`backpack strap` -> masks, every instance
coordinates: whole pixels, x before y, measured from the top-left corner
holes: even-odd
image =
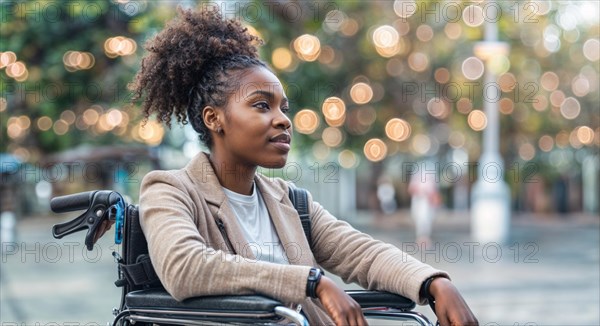
[[[311,223],[308,207],[308,193],[306,189],[289,186],[289,197],[294,207],[298,213],[303,230],[307,240],[312,249]]]

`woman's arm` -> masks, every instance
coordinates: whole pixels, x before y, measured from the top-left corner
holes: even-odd
[[[419,294],[420,286],[427,278],[437,275],[449,277],[446,273],[421,262],[394,246],[377,240],[355,229],[346,222],[336,219],[318,203],[309,198],[312,225],[311,226],[313,251],[318,263],[326,269],[341,277],[346,282],[356,282],[362,287],[372,290],[381,290],[401,294],[420,304],[425,304],[426,300],[420,298]]]
[[[429,293],[435,300],[435,312],[440,325],[461,325],[478,326],[478,321],[459,292],[453,284],[448,279],[441,277],[433,279],[429,288]]]

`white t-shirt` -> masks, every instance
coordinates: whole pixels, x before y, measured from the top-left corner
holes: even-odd
[[[230,205],[234,212],[253,253],[258,260],[282,264],[287,264],[289,263],[270,217],[266,206],[262,197],[255,184],[253,184],[252,194],[248,196],[237,193],[223,187],[224,192],[228,199]]]

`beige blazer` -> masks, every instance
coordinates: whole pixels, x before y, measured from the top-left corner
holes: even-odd
[[[256,260],[249,244],[245,239],[235,216],[228,203],[206,153],[200,153],[181,170],[153,171],[145,176],[141,184],[140,205],[141,225],[147,239],[152,263],[164,287],[176,300],[197,296],[259,293],[290,304],[301,304],[311,324],[324,325],[333,323],[317,300],[307,298],[305,293],[307,278],[311,267],[320,266],[330,273],[338,275],[347,283],[354,282],[367,289],[394,292],[405,296],[420,304],[425,304],[418,294],[422,282],[430,276],[446,274],[418,261],[392,245],[375,240],[369,236],[356,230],[347,223],[337,219],[309,196],[309,208],[312,224],[312,252],[305,236],[296,211],[288,197],[288,183],[278,178],[270,178],[258,174],[253,177],[266,205],[275,228],[291,265],[284,265]]]

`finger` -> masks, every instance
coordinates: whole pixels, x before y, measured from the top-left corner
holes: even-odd
[[[362,325],[368,326],[368,323],[365,316],[362,314],[361,313],[362,320],[361,318]]]
[[[442,326],[450,326],[451,324],[445,311],[443,310],[437,310],[436,313],[438,320],[439,325]]]
[[[99,229],[96,233],[94,239],[94,243],[106,233],[111,226],[110,222],[107,220],[106,220],[102,222]]]
[[[362,310],[359,316],[358,315],[357,325],[362,326],[368,326],[366,319],[362,313]]]

